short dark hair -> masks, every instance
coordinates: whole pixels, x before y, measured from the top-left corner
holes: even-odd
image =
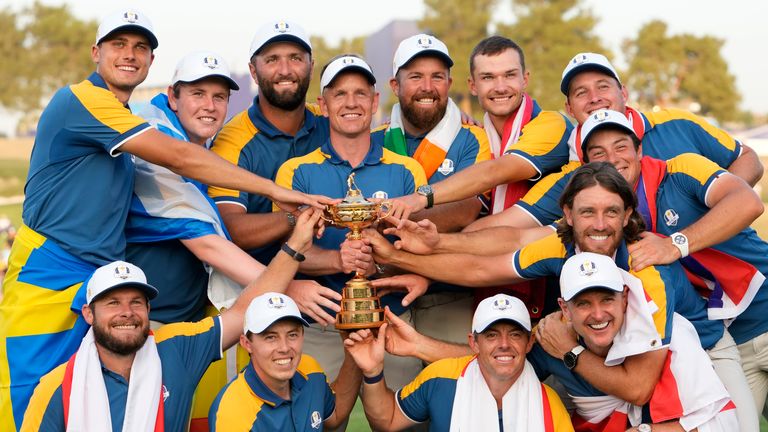
[[[520,46],[510,39],[502,36],[494,35],[482,40],[475,46],[470,55],[469,61],[470,75],[472,75],[475,66],[474,61],[476,56],[483,55],[497,55],[509,49],[517,51],[523,71],[526,69],[524,52]]]
[[[641,140],[637,136],[635,133],[631,133],[627,131],[624,127],[617,125],[613,125],[609,124],[602,127],[598,130],[614,130],[625,134],[630,136],[636,152],[640,148],[641,144]],[[585,162],[589,162],[587,152],[587,147],[589,140],[588,140],[581,143],[582,157]],[[591,135],[587,138],[592,138],[593,134],[589,134]]]
[[[645,229],[645,224],[641,215],[637,210],[637,198],[630,185],[619,173],[613,165],[607,162],[591,162],[576,169],[567,184],[559,200],[560,208],[568,207],[572,209],[575,197],[582,190],[598,185],[620,196],[624,204],[624,210],[632,209],[628,224],[623,228],[623,237],[628,244],[640,240],[640,235]],[[573,227],[569,225],[566,220],[563,218],[557,222],[557,233],[563,243],[574,243]]]

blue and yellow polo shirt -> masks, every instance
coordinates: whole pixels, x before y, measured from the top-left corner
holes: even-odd
[[[133,188],[134,170],[132,156],[121,152],[119,146],[151,127],[146,121],[132,114],[109,89],[100,75],[93,73],[85,81],[58,90],[41,115],[31,156],[22,216],[25,224],[38,233],[55,242],[67,252],[89,263],[103,265],[124,257],[125,243],[124,230]]]
[[[210,431],[249,431],[254,432],[291,431],[323,431],[322,422],[331,416],[335,408],[335,395],[328,382],[326,376],[315,359],[307,355],[302,355],[299,365],[290,382],[291,400],[283,399],[270,390],[259,377],[251,363],[218,394],[211,407],[209,415]]]
[[[329,140],[326,140],[322,147],[305,156],[288,160],[278,171],[276,182],[280,186],[306,193],[323,195],[333,198],[344,198],[348,188],[347,180],[350,174],[355,173],[355,182],[365,197],[384,197],[393,198],[414,193],[417,187],[426,183],[426,177],[420,164],[413,159],[399,155],[382,147],[382,143],[372,142],[368,153],[360,165],[353,167],[337,154]],[[315,239],[314,244],[324,249],[337,250],[344,241],[349,230],[329,226],[321,239]],[[339,292],[351,275],[340,273],[314,278],[320,283]],[[402,313],[404,309],[401,304],[403,293],[393,293],[382,298],[382,306],[388,305],[396,315]]]
[[[668,345],[672,329],[671,323],[674,312],[686,317],[694,326],[705,349],[711,348],[722,337],[724,329],[723,321],[708,320],[705,301],[701,299],[688,280],[684,271],[680,264],[676,262],[669,265],[650,266],[638,272],[631,269],[631,258],[628,252],[626,242],[622,241],[615,253],[615,261],[618,266],[641,280],[645,292],[654,302],[659,309],[653,315],[654,322],[663,344]],[[531,243],[513,254],[511,265],[519,276],[525,278],[536,278],[546,276],[559,277],[565,261],[576,253],[574,245],[563,243],[555,232],[548,236]]]
[[[260,109],[257,96],[253,104],[246,110],[233,117],[218,134],[211,148],[219,156],[240,167],[267,179],[274,180],[281,165],[289,159],[306,155],[320,147],[329,137],[329,127],[328,120],[322,116],[315,105],[309,105],[305,112],[305,122],[295,136],[288,135],[279,130],[266,119]],[[216,203],[230,203],[239,205],[246,209],[247,213],[267,213],[272,211],[272,202],[264,196],[218,187],[210,187],[208,193]],[[266,266],[279,249],[279,244],[265,246],[247,251]]]
[[[155,341],[162,366],[165,432],[182,432],[187,430],[193,394],[201,377],[211,362],[221,359],[222,354],[221,337],[221,325],[219,317],[210,317],[195,323],[177,323],[164,326],[154,332]],[[66,366],[66,362],[44,376],[36,389],[25,415],[21,431],[45,431],[50,432],[65,431],[62,386]],[[120,432],[123,424],[129,384],[122,376],[107,369],[102,366],[102,372],[110,404],[110,412],[113,432]]]
[[[414,422],[430,421],[430,431],[450,431],[451,418],[456,391],[457,381],[469,362],[473,360],[475,356],[466,357],[442,359],[429,365],[411,382],[395,393],[395,400],[399,408],[405,416]],[[554,431],[573,431],[568,413],[556,393],[546,385],[542,384],[547,400],[545,405],[549,407],[549,413],[542,407],[542,415],[549,415]]]

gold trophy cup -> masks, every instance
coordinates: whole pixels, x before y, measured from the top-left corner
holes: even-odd
[[[354,277],[346,282],[342,292],[341,311],[337,313],[335,328],[343,330],[351,330],[367,328],[377,328],[384,323],[384,310],[381,306],[380,299],[375,293],[375,289],[363,275],[356,273]],[[375,203],[364,198],[360,190],[354,182],[354,172],[348,178],[348,191],[341,203],[327,206],[324,217],[326,221],[336,226],[350,229],[349,239],[362,240],[361,231],[389,215],[391,208],[388,202]]]

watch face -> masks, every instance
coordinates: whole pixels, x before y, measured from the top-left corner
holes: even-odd
[[[675,237],[674,235],[673,241],[677,244],[681,245],[687,243],[687,240],[685,236],[681,235],[676,235]]]
[[[417,188],[417,191],[419,194],[426,195],[433,193],[431,185],[422,185]]]
[[[651,432],[652,430],[650,425],[646,424],[640,424],[637,429],[638,431],[639,432]]]
[[[572,370],[576,365],[577,359],[577,355],[576,355],[572,352],[568,352],[563,356],[563,361],[566,367],[570,370]]]

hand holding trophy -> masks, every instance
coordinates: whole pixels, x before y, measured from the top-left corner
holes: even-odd
[[[362,275],[356,272],[355,276],[346,283],[342,291],[341,310],[336,317],[336,328],[342,330],[351,330],[367,328],[376,328],[382,325],[384,321],[384,310],[381,306],[380,301],[371,282]],[[348,191],[341,203],[326,206],[326,210],[323,218],[332,225],[351,229],[349,239],[362,240],[361,231],[388,216],[391,208],[387,201],[377,203],[367,200],[355,183],[354,178],[354,172],[348,178]]]

